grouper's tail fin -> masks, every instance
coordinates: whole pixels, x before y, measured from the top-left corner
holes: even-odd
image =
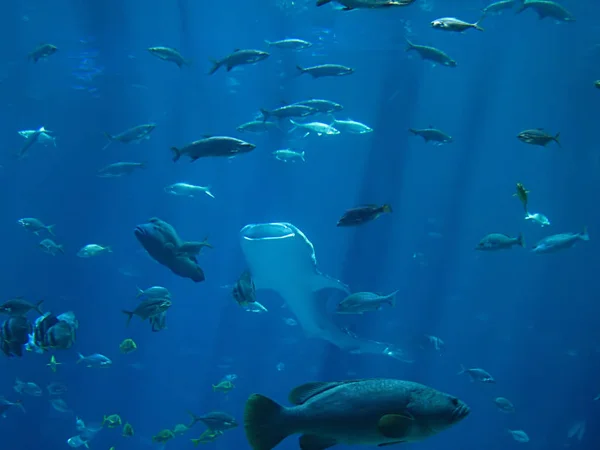
[[[285,408],[268,398],[259,394],[252,394],[246,402],[244,416],[244,426],[247,439],[253,450],[271,450],[290,434],[292,434],[284,424],[284,419]]]

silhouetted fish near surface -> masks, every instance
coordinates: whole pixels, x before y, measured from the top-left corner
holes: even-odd
[[[421,441],[452,427],[469,415],[471,409],[458,398],[418,383],[392,379],[364,379],[338,382],[312,382],[297,387],[290,392],[289,401],[295,406],[285,407],[260,394],[252,394],[246,402],[244,420],[246,436],[253,450],[271,450],[290,434],[301,433],[299,441],[301,450],[323,450],[338,444],[355,445],[386,445]]]
[[[390,205],[386,204],[382,205],[369,204],[371,205],[364,205],[347,210],[339,220],[337,224],[338,227],[355,226],[363,224],[376,219],[381,215],[385,213],[391,213],[392,209]]]

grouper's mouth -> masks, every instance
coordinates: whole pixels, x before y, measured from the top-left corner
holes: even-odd
[[[453,418],[455,422],[461,421],[462,420],[470,414],[470,409],[466,404],[462,403],[454,410],[453,414]]]
[[[271,240],[293,238],[296,234],[294,230],[284,223],[269,223],[265,224],[250,224],[245,226],[241,231],[241,235],[244,240],[254,241]]]

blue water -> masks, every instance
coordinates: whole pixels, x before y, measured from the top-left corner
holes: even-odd
[[[70,388],[63,400],[89,424],[116,413],[135,427],[136,436],[124,439],[118,429],[101,431],[89,445],[94,449],[146,449],[157,431],[190,421],[186,412],[226,411],[242,422],[244,401],[257,391],[285,404],[288,390],[306,381],[388,377],[417,381],[458,396],[473,409],[466,421],[418,445],[422,448],[503,449],[524,445],[537,449],[598,448],[600,372],[597,296],[599,162],[597,141],[600,113],[594,81],[600,77],[600,5],[590,1],[563,0],[578,21],[558,24],[552,19],[539,20],[532,10],[485,18],[485,33],[450,34],[431,29],[429,21],[446,15],[476,21],[486,1],[429,0],[396,10],[343,12],[304,1],[150,2],[137,0],[92,2],[6,2],[0,21],[3,37],[0,89],[2,101],[1,212],[2,230],[1,301],[21,294],[30,300],[44,299],[44,311],[74,311],[80,324],[73,349],[53,352],[62,364],[54,375],[46,366],[49,354],[0,359],[0,394],[12,401],[22,398],[27,414],[12,408],[0,423],[1,449],[67,448],[66,440],[75,434],[75,415],[52,411],[47,397],[21,397],[12,388],[16,377],[44,386],[57,380]],[[396,308],[338,321],[358,335],[403,347],[415,362],[407,363],[381,355],[351,355],[321,340],[308,340],[274,293],[259,290],[257,299],[270,310],[266,315],[247,313],[232,300],[229,287],[246,267],[238,237],[244,224],[286,220],[300,228],[314,244],[320,270],[349,284],[353,291],[399,292]],[[338,117],[365,122],[374,133],[291,140],[286,132],[265,135],[239,134],[234,128],[254,118],[258,110],[310,98],[326,98],[345,105]],[[173,224],[185,239],[208,238],[215,248],[204,251],[199,261],[208,278],[200,285],[176,276],[146,256],[132,233],[135,226],[155,215]],[[580,231],[587,224],[592,240],[553,255],[537,255],[520,248],[498,253],[477,253],[473,247],[487,233],[524,234],[529,247],[548,234]],[[169,149],[209,135],[233,135],[258,145],[254,152],[236,158],[172,162]],[[155,334],[137,317],[127,329],[121,310],[136,307],[136,287],[165,286],[174,295],[165,330]],[[208,76],[209,58],[221,58],[237,48],[267,49],[263,41],[298,37],[316,44],[302,53],[272,49],[270,58],[256,65]],[[394,212],[362,227],[343,229],[334,227],[344,210],[363,203],[391,203]],[[38,238],[15,224],[21,217],[35,217],[56,225],[57,240],[67,253],[53,257],[39,251]],[[441,47],[459,63],[456,68],[436,67],[404,52],[406,35],[417,43]],[[158,123],[149,140],[136,144],[114,143],[103,151],[105,131],[113,134],[148,121]],[[24,141],[16,132],[43,126],[55,133],[57,148],[36,144],[26,159],[13,156]],[[297,75],[295,65],[340,63],[357,69],[350,77],[317,79]],[[544,229],[523,220],[522,206],[512,195],[516,181],[530,189],[530,208],[548,215],[553,225]],[[561,135],[562,146],[531,147],[515,139],[520,130],[539,127]],[[162,188],[177,181],[211,186],[216,199],[171,197]],[[99,169],[118,160],[144,162],[148,167],[124,178],[96,178]],[[407,129],[431,126],[445,130],[455,141],[439,148],[409,134]],[[176,47],[193,65],[182,68],[151,56],[145,48],[161,45]],[[475,384],[457,373],[462,365],[485,368],[498,380],[496,385]],[[249,448],[241,426],[208,445],[217,449]],[[110,369],[90,369],[75,364],[78,354],[104,353],[115,362]],[[307,152],[305,164],[277,162],[270,152],[292,145]],[[42,41],[57,45],[58,53],[33,65],[25,56]],[[88,259],[77,258],[76,250],[89,243],[110,245],[115,252]],[[189,449],[204,427],[200,425],[167,444],[168,449]],[[441,337],[447,345],[442,354],[420,346],[424,334]],[[238,375],[230,394],[214,393],[211,386],[229,374]],[[508,397],[518,409],[514,415],[501,414],[491,401],[498,396]],[[588,430],[581,441],[566,437],[570,426],[585,419]],[[119,342],[133,337],[139,350],[126,356],[119,352]],[[532,441],[519,445],[505,429],[525,429]],[[298,448],[295,436],[281,444],[282,449]]]

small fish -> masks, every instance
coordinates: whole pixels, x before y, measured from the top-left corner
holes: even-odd
[[[276,159],[285,162],[295,162],[299,160],[305,163],[305,151],[297,152],[290,149],[280,149],[282,150],[277,150],[272,153]]]
[[[0,314],[6,314],[12,316],[25,316],[29,312],[33,310],[41,315],[45,314],[41,311],[40,307],[44,300],[41,300],[35,304],[29,302],[24,299],[24,297],[16,297],[9,300],[0,305]]]
[[[273,130],[278,128],[278,125],[274,122],[267,121],[261,120],[255,120],[253,121],[247,122],[238,126],[236,130],[241,132],[260,133],[265,133]]]
[[[123,425],[122,436],[125,437],[131,437],[135,435],[134,429],[132,425],[128,423],[126,423]]]
[[[395,304],[395,298],[398,291],[395,291],[388,295],[380,295],[369,292],[360,292],[349,295],[337,305],[336,312],[339,314],[363,314],[364,312],[368,312],[381,310],[383,305],[387,304],[394,308]]]
[[[314,110],[320,113],[331,113],[343,110],[343,106],[340,104],[329,100],[321,99],[310,99],[294,103],[300,105],[305,105],[310,107]]]
[[[311,132],[317,134],[317,136],[328,135],[336,135],[340,134],[340,131],[330,125],[318,122],[302,123],[296,122],[290,119],[293,126],[289,131],[290,133],[298,129],[302,129],[307,131],[304,137],[308,136]]]
[[[48,394],[51,396],[57,396],[65,394],[68,390],[67,386],[63,383],[55,382],[51,382],[47,387]]]
[[[120,142],[124,144],[135,143],[139,143],[150,138],[150,134],[156,127],[156,123],[148,123],[135,126],[124,131],[116,135],[112,135],[107,132],[103,132],[109,141],[105,146],[103,150],[107,148],[111,143],[116,141]]]
[[[354,73],[354,69],[346,66],[335,64],[323,64],[304,68],[298,65],[295,67],[299,70],[300,74],[309,73],[313,78],[332,77],[336,77],[349,75]]]
[[[362,123],[354,121],[349,119],[345,120],[340,120],[334,119],[331,125],[336,128],[341,132],[345,132],[353,134],[363,134],[370,133],[374,130],[366,125]]]
[[[520,200],[524,207],[525,212],[527,213],[528,193],[531,191],[526,190],[526,189],[522,183],[517,183],[516,186],[516,192],[512,195],[518,197],[519,201]]]
[[[63,364],[59,362],[58,363],[54,355],[52,355],[49,363],[46,364],[52,371],[56,373],[58,365],[59,365]]]
[[[342,6],[340,11],[351,11],[357,9],[376,9],[394,7],[401,7],[411,5],[415,0],[317,0],[316,5],[318,7],[334,1]]]
[[[171,147],[173,154],[173,161],[177,162],[183,155],[187,155],[193,162],[202,157],[225,157],[230,158],[241,154],[250,152],[256,148],[255,145],[236,138],[224,136],[214,136],[189,143],[181,148]]]
[[[338,227],[355,226],[363,224],[374,220],[384,213],[391,213],[393,208],[388,204],[381,205],[369,204],[347,210],[339,220],[337,224]]]
[[[55,256],[59,253],[65,254],[63,253],[65,253],[63,245],[60,245],[54,242],[53,240],[49,239],[44,239],[38,244],[42,251],[53,256]]]
[[[509,249],[516,245],[523,247],[525,247],[524,237],[521,233],[516,237],[511,237],[507,235],[499,233],[491,233],[482,238],[474,250],[487,251],[495,251],[500,250]]]
[[[210,430],[222,432],[231,429],[236,428],[238,424],[235,418],[229,414],[219,411],[211,412],[201,416],[197,416],[188,410],[188,413],[192,419],[191,423],[186,428],[190,428],[197,423],[201,422],[209,428]]]
[[[22,413],[26,413],[26,412],[21,400],[18,400],[14,402],[11,402],[4,398],[5,397],[0,396],[0,417],[6,418],[6,411],[12,407],[15,406],[19,408],[24,412]]]
[[[71,437],[67,440],[67,444],[71,447],[74,448],[78,448],[82,446],[84,446],[89,449],[88,441],[81,439],[83,438],[79,435]]]
[[[152,437],[152,442],[155,443],[165,443],[176,436],[175,435],[170,429],[166,429],[161,431],[156,435]]]
[[[89,356],[84,356],[80,353],[78,353],[78,357],[77,364],[84,362],[85,366],[90,368],[95,367],[109,367],[112,365],[112,361],[107,357],[101,354],[96,353]]]
[[[122,425],[122,421],[121,417],[117,414],[113,414],[108,416],[104,415],[102,423],[103,428],[107,423],[108,428],[116,428]]]
[[[173,48],[167,47],[158,46],[148,48],[148,51],[153,55],[164,61],[173,62],[180,68],[184,65],[189,67],[191,65],[191,61],[184,58],[179,51]]]
[[[88,258],[100,255],[106,253],[111,253],[113,252],[110,246],[104,247],[100,245],[96,244],[88,244],[83,247],[77,252],[77,256],[81,258]]]
[[[472,368],[468,369],[461,365],[461,371],[457,374],[460,375],[466,373],[471,377],[471,381],[474,382],[476,381],[484,383],[495,384],[496,382],[494,378],[486,371],[480,368]]]
[[[265,43],[270,47],[275,47],[279,49],[285,49],[292,50],[296,51],[306,49],[312,47],[313,44],[307,41],[300,39],[291,38],[275,41],[271,41],[265,40]]]
[[[189,427],[184,424],[178,424],[174,426],[173,432],[174,434],[179,436],[182,435],[189,430]]]
[[[146,320],[165,311],[171,307],[172,303],[170,299],[150,298],[141,301],[136,308],[132,311],[122,310],[122,312],[128,316],[127,323],[127,327],[135,314],[143,320]]]
[[[532,250],[534,253],[541,254],[553,253],[562,250],[573,247],[578,241],[589,241],[590,239],[586,226],[581,233],[563,233],[549,236],[539,241]]]
[[[428,60],[434,63],[437,63],[449,67],[457,67],[457,62],[451,58],[444,52],[434,47],[414,44],[410,40],[406,39],[407,45],[406,51],[416,51],[420,55],[423,60]]]
[[[598,89],[600,89],[600,80],[596,80],[594,83],[594,86]]]
[[[256,301],[255,285],[252,279],[250,272],[246,270],[241,274],[239,278],[234,285],[232,291],[232,296],[240,306],[244,307]]]
[[[135,162],[118,162],[109,165],[105,167],[98,170],[97,176],[103,178],[115,178],[130,175],[136,170],[146,168],[145,163]]]
[[[181,196],[185,196],[193,198],[198,194],[204,194],[214,199],[216,197],[210,192],[211,186],[201,186],[184,183],[175,183],[164,188],[165,192],[174,195]]]
[[[507,431],[515,441],[522,443],[526,443],[530,441],[530,439],[526,432],[522,430],[514,430],[508,429]]]
[[[561,5],[553,1],[543,0],[524,0],[523,2],[516,12],[518,14],[529,8],[533,9],[537,13],[540,20],[549,17],[564,22],[575,22],[575,17]]]
[[[225,66],[228,73],[230,71],[235,67],[242,65],[253,64],[267,59],[270,55],[268,52],[252,49],[235,49],[234,52],[219,60],[211,60],[213,66],[209,72],[209,76],[218,71],[221,67]]]
[[[37,397],[42,396],[43,391],[36,383],[32,382],[23,382],[18,377],[15,381],[13,388],[17,393],[24,394]]]
[[[41,135],[47,132],[47,131],[43,126],[36,130],[28,136],[22,146],[17,155],[21,159],[33,145],[39,141]]]
[[[50,400],[51,406],[57,411],[63,413],[71,413],[72,411],[64,400],[60,398],[53,398],[51,399]]]
[[[36,142],[40,144],[47,145],[51,144],[56,148],[56,138],[51,135],[52,131],[46,130],[38,134]],[[17,133],[26,139],[27,139],[33,134],[37,133],[39,130],[22,130]]]
[[[553,141],[560,147],[562,147],[559,140],[560,132],[553,136],[547,133],[541,128],[525,130],[517,134],[517,138],[521,141],[528,144],[541,146],[545,147],[549,143]]]
[[[130,338],[128,338],[123,340],[119,346],[120,351],[124,354],[128,354],[133,352],[137,350],[137,346],[134,340]]]
[[[216,385],[212,385],[213,391],[214,392],[220,392],[227,393],[234,389],[235,385],[229,380],[222,380]]]
[[[30,231],[39,236],[39,233],[43,230],[47,231],[50,235],[54,236],[54,225],[46,225],[40,220],[36,218],[21,218],[16,222],[28,231]]]
[[[494,13],[500,13],[505,10],[514,8],[513,7],[517,4],[517,0],[501,0],[490,4],[481,10],[485,14]]]
[[[276,117],[280,119],[303,117],[316,113],[317,111],[307,105],[293,104],[284,106],[271,110],[262,109],[260,110],[263,116],[263,120],[266,121],[271,117]]]
[[[453,138],[447,134],[440,130],[435,128],[430,125],[428,128],[420,129],[415,129],[409,128],[409,132],[417,136],[420,136],[424,139],[426,143],[432,142],[436,145],[440,145],[454,142],[453,141]]]
[[[535,223],[539,224],[542,227],[546,226],[550,226],[551,224],[549,220],[544,214],[538,213],[534,213],[532,214],[526,211],[525,220],[530,220]]]
[[[494,399],[495,406],[496,405],[499,409],[500,411],[508,413],[513,413],[515,412],[515,408],[513,404],[507,399],[503,397],[498,397]]]
[[[215,431],[208,429],[203,432],[199,438],[195,439],[191,439],[191,441],[196,447],[200,444],[204,444],[208,443],[213,442],[220,436],[224,433],[220,431]]]
[[[137,298],[143,297],[152,298],[171,298],[171,294],[168,289],[161,286],[153,286],[144,290],[137,288],[138,291]]]
[[[485,16],[485,15],[476,22],[472,23],[466,22],[461,20],[454,17],[448,17],[436,19],[431,22],[431,27],[441,30],[455,32],[463,32],[471,28],[481,31],[485,30],[479,25]]]
[[[30,53],[29,53],[28,57],[35,63],[41,58],[45,58],[52,55],[57,52],[58,48],[51,44],[41,44]]]

